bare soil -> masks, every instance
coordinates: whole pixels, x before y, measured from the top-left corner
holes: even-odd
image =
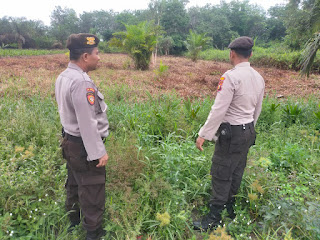
[[[215,95],[219,79],[224,72],[232,68],[232,65],[220,62],[199,60],[195,63],[188,59],[183,57],[164,56],[158,57],[156,66],[151,63],[149,71],[140,71],[134,70],[133,62],[127,55],[121,54],[101,54],[101,60],[97,70],[89,73],[94,81],[99,85],[114,86],[125,85],[133,91],[132,93],[141,96],[145,95],[145,91],[152,93],[162,93],[175,91],[179,96],[186,97],[202,97]],[[8,89],[13,86],[24,95],[43,94],[49,94],[53,95],[54,83],[57,76],[67,67],[69,57],[63,54],[53,55],[22,57],[0,58],[0,95],[3,96]],[[304,78],[300,77],[298,72],[287,70],[282,70],[274,68],[258,67],[252,66],[264,77],[266,84],[266,94],[278,97],[305,97],[313,96],[320,97],[320,75],[312,75],[308,78]],[[168,71],[160,77],[154,70],[158,69],[160,60],[169,67]]]

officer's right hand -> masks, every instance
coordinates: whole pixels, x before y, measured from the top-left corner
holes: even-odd
[[[200,151],[204,151],[203,150],[202,146],[205,141],[205,139],[201,137],[198,137],[196,141],[196,146]]]
[[[95,166],[98,167],[104,167],[107,163],[108,159],[108,155],[107,152],[104,156],[99,159],[99,163]]]

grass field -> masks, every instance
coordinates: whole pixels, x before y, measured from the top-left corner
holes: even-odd
[[[251,59],[252,63],[258,66],[262,66],[283,69],[290,69],[298,71],[300,70],[300,63],[301,51],[293,51],[285,48],[281,46],[277,46],[275,47],[264,48],[260,47],[254,47],[253,51],[253,55]],[[211,60],[229,62],[229,50],[209,49],[200,53],[201,58],[205,60]],[[316,57],[312,68],[315,73],[320,73],[320,54],[318,53]]]
[[[207,212],[206,202],[210,191],[210,174],[211,158],[214,148],[213,143],[207,143],[204,152],[198,152],[194,143],[198,130],[205,121],[213,102],[216,85],[221,74],[231,66],[224,63],[201,61],[195,64],[184,58],[161,57],[162,62],[168,66],[168,74],[157,76],[157,66],[145,72],[133,70],[131,61],[124,55],[111,55],[103,54],[99,70],[89,73],[104,95],[109,108],[110,133],[106,145],[110,158],[107,167],[106,208],[104,228],[109,232],[105,239],[158,239],[271,239],[320,239],[320,164],[320,137],[319,75],[314,75],[308,80],[298,78],[296,73],[264,68],[259,69],[265,74],[267,86],[262,113],[257,126],[258,137],[248,156],[248,164],[237,200],[237,218],[232,223],[228,218],[224,218],[225,227],[212,233],[199,233],[192,230],[192,219]],[[57,76],[67,65],[68,59],[63,54],[41,57],[0,59],[0,95],[2,100],[0,104],[0,239],[84,239],[85,233],[80,226],[71,234],[67,234],[68,220],[64,209],[66,169],[59,146],[60,123],[54,96],[54,83]],[[288,80],[292,81],[283,90],[276,82]],[[295,90],[299,81],[305,87],[300,92]],[[286,96],[278,99],[278,93]]]
[[[64,53],[68,51],[66,50],[47,50],[29,49],[0,49],[0,57],[5,57],[24,56],[33,56],[42,55],[55,54]]]

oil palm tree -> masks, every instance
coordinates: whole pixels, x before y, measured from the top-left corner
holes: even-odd
[[[114,38],[110,42],[111,46],[116,46],[121,48],[126,51],[133,60],[135,64],[135,68],[139,70],[147,70],[149,67],[150,60],[152,52],[155,48],[157,41],[157,26],[152,22],[145,22],[147,21],[139,23],[138,25],[126,25],[125,23],[126,31],[124,32],[117,32],[113,34]]]
[[[190,30],[189,32],[189,36],[187,37],[187,41],[185,41],[186,46],[188,50],[189,56],[193,62],[196,62],[198,60],[199,56],[200,53],[203,48],[208,45],[208,44],[211,39],[210,37],[206,37],[206,33],[201,34],[197,34],[197,33]]]
[[[300,63],[301,65],[301,70],[300,74],[309,77],[310,72],[315,58],[318,50],[320,49],[320,0],[315,0],[314,5],[311,12],[310,21],[310,26],[313,32],[314,32],[314,36],[306,43],[304,51],[303,50]]]

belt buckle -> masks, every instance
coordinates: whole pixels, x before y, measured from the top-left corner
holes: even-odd
[[[242,129],[245,130],[246,128],[245,124],[242,124]]]

